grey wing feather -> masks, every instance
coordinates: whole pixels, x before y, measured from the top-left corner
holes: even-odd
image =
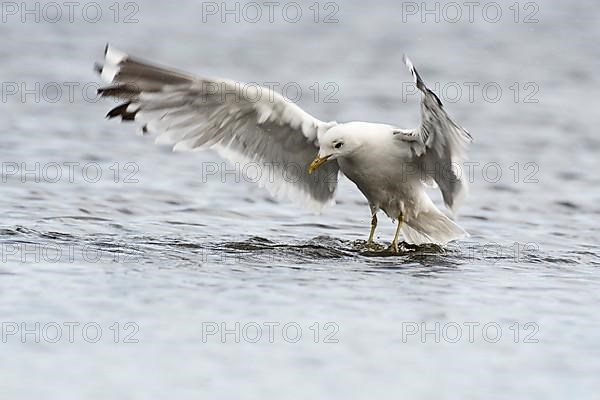
[[[101,95],[123,99],[124,103],[109,111],[107,118],[121,117],[122,121],[135,121],[141,124],[141,134],[154,133],[159,135],[155,142],[174,145],[174,150],[195,151],[210,148],[217,150],[220,154],[253,170],[253,180],[266,187],[277,197],[293,198],[314,209],[319,209],[324,205],[332,202],[336,190],[339,167],[336,162],[327,163],[314,174],[308,174],[307,167],[318,152],[318,136],[336,123],[326,123],[315,118],[273,91],[256,86],[245,86],[238,82],[221,79],[204,79],[153,65],[131,57],[125,53],[107,46],[104,65],[97,67],[97,72],[112,85],[98,90]]]
[[[410,60],[404,55],[404,61],[412,73],[416,86],[422,92],[421,111],[421,125],[413,131],[405,141],[410,144],[416,159],[425,175],[427,180],[433,179],[441,190],[445,204],[452,210],[456,208],[468,190],[467,177],[463,170],[463,164],[467,156],[467,149],[472,140],[471,135],[451,119],[444,109],[441,101],[426,85]]]

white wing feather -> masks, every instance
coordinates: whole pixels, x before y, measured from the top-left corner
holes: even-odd
[[[320,121],[272,90],[254,85],[245,85],[239,82],[223,79],[205,79],[150,64],[134,58],[119,50],[106,46],[104,65],[96,67],[101,77],[112,85],[98,90],[101,95],[122,98],[124,103],[110,111],[106,117],[121,117],[123,121],[134,121],[140,124],[141,134],[152,133],[158,134],[157,143],[174,145],[174,151],[196,151],[211,148],[216,150],[223,156],[235,162],[252,163],[261,169],[259,183],[277,197],[292,198],[313,209],[319,210],[325,205],[333,202],[339,170],[336,162],[327,163],[314,174],[308,174],[307,169],[318,150],[318,137],[337,123]]]
[[[451,210],[455,210],[468,191],[467,175],[463,168],[467,157],[467,149],[472,140],[471,135],[451,119],[444,109],[440,100],[425,84],[410,60],[405,55],[404,59],[405,63],[412,73],[416,86],[422,92],[421,113],[421,123],[419,127],[411,131],[398,130],[396,136],[404,142],[409,144],[421,169],[424,173],[424,182],[430,184],[435,181],[441,190],[445,203]]]

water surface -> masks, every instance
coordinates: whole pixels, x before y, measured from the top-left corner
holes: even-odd
[[[22,22],[10,18],[0,25],[2,82],[28,86],[56,84],[64,90],[58,102],[50,101],[51,95],[9,95],[3,100],[0,154],[2,162],[0,247],[0,321],[3,329],[0,386],[4,398],[506,398],[596,398],[600,368],[598,241],[600,205],[596,93],[600,53],[597,47],[599,5],[592,2],[540,2],[535,23],[515,23],[507,4],[497,24],[481,18],[422,23],[420,16],[402,16],[402,3],[339,2],[338,23],[315,23],[307,7],[300,21],[221,22],[219,17],[202,20],[202,3],[182,1],[174,3],[140,2],[136,23],[113,22],[109,3],[102,5],[106,18],[91,24],[78,15],[73,22]],[[276,201],[214,153],[178,154],[135,135],[135,128],[102,119],[113,102],[96,101],[84,85],[97,81],[92,68],[107,41],[134,54],[209,76],[227,76],[247,82],[297,84],[304,90],[297,103],[320,119],[388,122],[410,127],[418,121],[418,98],[409,94],[410,77],[401,61],[404,51],[412,57],[427,82],[437,86],[449,112],[474,135],[472,190],[457,218],[472,237],[444,248],[409,248],[397,257],[360,250],[370,222],[366,201],[348,179],[341,182],[336,206],[317,216],[289,202]],[[395,226],[381,215],[377,240],[388,245]],[[488,84],[502,89],[498,100],[481,89]],[[71,100],[65,87],[78,82]],[[310,88],[316,81],[320,91],[316,99]],[[63,336],[52,344],[58,324]]]

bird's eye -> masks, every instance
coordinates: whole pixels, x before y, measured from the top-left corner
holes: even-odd
[[[341,142],[339,142],[337,143],[333,146],[337,149],[341,148],[343,145],[343,143]]]

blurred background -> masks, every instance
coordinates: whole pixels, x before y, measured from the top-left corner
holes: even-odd
[[[176,2],[1,2],[0,29],[1,126],[0,241],[0,390],[5,398],[357,398],[597,398],[600,348],[598,227],[600,210],[597,106],[600,5],[595,1],[459,2],[345,1],[301,2],[208,2],[183,0]],[[442,252],[426,249],[397,257],[375,257],[359,253],[352,243],[367,236],[370,218],[366,201],[350,181],[341,179],[337,205],[316,216],[291,202],[275,200],[244,175],[244,166],[227,163],[211,152],[188,154],[153,145],[153,138],[135,136],[135,127],[103,119],[115,101],[96,98],[95,90],[101,85],[92,65],[101,61],[106,43],[142,58],[208,77],[224,77],[273,87],[320,120],[363,120],[412,127],[419,122],[419,98],[401,56],[408,54],[453,118],[473,134],[469,172],[472,190],[457,218],[471,236]],[[389,243],[395,226],[381,217],[377,240]]]

